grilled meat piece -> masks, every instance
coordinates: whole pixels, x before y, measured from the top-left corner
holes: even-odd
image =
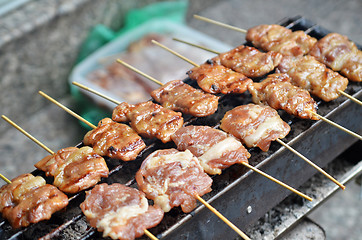
[[[193,155],[197,157],[205,172],[209,174],[221,174],[222,169],[224,169],[234,164],[244,162],[248,163],[248,159],[251,155],[244,147],[239,140],[232,136],[228,136],[225,132],[206,126],[189,126],[180,128],[172,137],[172,139],[175,143],[179,151],[189,150]]]
[[[314,56],[317,60],[323,63],[335,71],[341,71],[342,74],[350,79],[350,80],[358,82],[362,81],[362,51],[358,50],[357,46],[353,42],[349,41],[347,37],[337,33],[330,33],[318,41],[313,47],[310,52],[310,55]]]
[[[308,91],[312,94],[318,97],[327,102],[335,99],[340,96],[339,90],[344,91],[348,84],[348,79],[333,71],[329,69],[323,64],[317,61],[314,57],[308,55],[300,58],[284,57],[282,61],[278,67],[278,72],[286,73],[290,76],[292,84],[304,89]]]
[[[293,32],[289,29],[282,26],[273,24],[274,25],[261,25],[251,28],[247,31],[246,40],[250,42],[255,46],[264,50],[265,51],[274,51],[285,55],[297,57],[298,56],[302,56],[308,53],[313,46],[318,40],[309,36],[302,31],[297,31]]]
[[[248,77],[254,78],[256,77],[260,77],[274,70],[274,69],[280,62],[282,58],[282,54],[272,51],[265,53],[260,51],[253,47],[252,47],[242,45],[235,48],[228,52],[222,53],[218,56],[212,59],[215,62],[226,67],[243,74]]]
[[[54,185],[58,187],[62,191],[68,193],[75,193],[93,186],[100,181],[101,177],[108,177],[109,171],[105,161],[101,156],[95,153],[91,147],[83,147],[75,151],[67,158],[66,162],[58,167],[55,172],[54,177]]]
[[[80,206],[84,214],[92,227],[97,228],[98,231],[103,232],[103,237],[110,237],[114,239],[131,240],[141,236],[144,234],[145,229],[152,228],[160,223],[164,214],[162,210],[157,206],[149,206],[144,193],[136,189],[124,186],[124,185],[117,183],[110,185],[104,183],[94,187],[91,191],[86,192],[86,199]]]
[[[5,208],[3,212],[3,216],[10,222],[13,228],[26,227],[32,223],[36,223],[40,221],[50,219],[52,214],[58,211],[68,205],[68,197],[57,188],[55,186],[48,184],[39,187],[26,192],[17,202],[17,206]]]
[[[163,107],[150,101],[146,102],[140,103],[133,105],[123,102],[114,109],[112,117],[113,121],[121,122],[130,121],[130,125],[136,132],[142,136],[150,138],[156,138],[160,139],[164,143],[171,141],[171,135],[173,134],[182,126],[183,122],[182,114]]]
[[[176,111],[180,111],[186,114],[198,117],[202,117],[210,115],[216,112],[218,105],[218,97],[211,94],[204,93],[201,90],[195,89],[181,80],[175,80],[167,83],[158,89],[157,89],[150,93],[152,97],[165,108],[167,108]]]
[[[23,174],[11,180],[11,183],[5,185],[0,188],[0,212],[3,212],[4,209],[10,207],[14,207],[21,198],[24,195],[29,191],[31,191],[37,188],[46,184],[45,180],[41,177],[40,176],[34,177],[32,174],[28,173],[27,174]]]
[[[111,158],[122,159],[120,160],[127,161],[134,160],[138,155],[146,146],[144,142],[140,136],[130,127],[124,124],[114,122],[109,118],[103,118],[98,124],[97,128],[90,131],[86,134],[83,141],[85,145],[89,145],[93,147],[94,152],[102,156],[107,156]]]
[[[212,60],[208,60],[207,62],[203,64],[199,67],[195,67],[190,70],[187,73],[192,80],[196,80],[200,88],[206,92],[215,94],[218,93],[228,94],[235,93],[242,93],[246,91],[248,85],[253,81],[244,75],[240,73],[235,72],[230,69],[218,64]]]
[[[69,147],[61,149],[52,155],[49,155],[45,157],[33,166],[37,167],[36,168],[45,172],[46,176],[54,176],[54,174],[57,168],[65,162],[69,156],[71,154],[79,148],[73,147]]]
[[[313,114],[308,111],[316,112],[317,105],[316,103],[307,90],[292,85],[291,81],[288,75],[284,73],[279,74],[272,74],[270,75],[260,83],[254,83],[250,85],[248,90],[252,95],[252,101],[256,104],[263,104],[268,105],[276,110],[281,109],[285,110],[288,114],[294,115],[300,118],[318,120],[318,118]]]
[[[151,199],[166,212],[168,212],[174,207],[181,206],[183,212],[191,212],[196,206],[195,194],[201,196],[211,191],[212,180],[204,171],[196,157],[189,151],[180,152],[175,149],[168,149],[166,150],[159,150],[152,153],[145,159],[136,175],[136,180],[140,189],[146,194],[147,198]]]
[[[268,151],[271,142],[279,138],[283,138],[290,132],[290,126],[280,118],[276,110],[268,106],[263,106],[252,104],[239,106],[227,112],[221,121],[221,129],[231,134],[242,141],[248,147],[259,147],[263,151]]]

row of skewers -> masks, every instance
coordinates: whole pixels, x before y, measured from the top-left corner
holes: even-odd
[[[87,123],[94,129],[87,133],[82,142],[89,147],[62,149],[38,162],[35,166],[54,178],[54,185],[60,189],[54,196],[61,196],[43,203],[59,207],[49,207],[50,213],[40,219],[49,219],[52,213],[68,204],[62,192],[73,194],[95,185],[102,178],[110,174],[103,156],[129,161],[136,159],[146,145],[140,136],[160,139],[163,143],[174,141],[178,149],[160,150],[153,153],[146,158],[136,176],[138,186],[144,193],[123,186],[102,184],[87,193],[87,199],[81,206],[91,225],[104,232],[104,236],[123,239],[131,231],[130,239],[149,232],[145,229],[155,226],[162,220],[163,213],[180,204],[183,212],[191,212],[196,206],[196,198],[202,201],[200,197],[211,190],[212,179],[206,174],[220,174],[223,169],[233,164],[238,163],[260,172],[248,164],[249,153],[240,142],[250,147],[258,147],[264,151],[268,151],[271,141],[277,140],[289,149],[291,148],[279,139],[286,137],[291,128],[282,120],[275,109],[282,109],[301,118],[317,120],[320,116],[316,115],[316,104],[307,91],[293,85],[293,72],[300,72],[294,68],[299,63],[293,56],[285,65],[294,67],[282,67],[288,74],[282,73],[272,74],[260,83],[255,83],[249,78],[263,76],[281,64],[283,56],[275,52],[262,53],[253,48],[241,46],[192,69],[189,73],[189,77],[197,81],[199,86],[204,92],[195,89],[179,80],[172,81],[151,93],[154,100],[161,103],[163,107],[150,101],[134,105],[116,102],[118,106],[113,111],[112,119],[103,119],[97,126]],[[0,193],[9,197],[0,210],[15,228],[39,221],[29,217],[29,205],[24,208],[21,203],[30,203],[29,199],[36,199],[34,191],[42,186],[50,187],[38,177],[26,175],[15,179],[8,185],[1,188]],[[183,126],[182,114],[174,111],[178,111],[198,117],[210,115],[216,112],[219,98],[213,93],[242,93],[247,90],[252,94],[254,103],[238,107],[226,113],[220,126],[223,131],[205,126]],[[345,78],[337,76],[328,79],[332,94],[326,86],[310,92],[329,102],[344,91],[347,84]],[[122,196],[128,191],[132,192],[122,202],[113,203],[111,196]],[[327,78],[331,75],[336,76],[335,72],[323,67],[321,76]],[[132,230],[114,224],[121,222],[126,226],[129,221],[133,221]],[[144,196],[154,201],[155,207],[147,205]],[[308,79],[308,86],[313,86],[315,90],[319,85]],[[290,189],[309,200],[312,199],[289,187]],[[330,176],[324,173],[342,188],[345,187]],[[101,201],[106,209],[94,206]],[[153,215],[154,222],[149,221],[146,215]],[[330,84],[331,79],[337,78],[337,84]],[[130,126],[116,122],[130,122]],[[281,182],[265,174],[269,178],[281,184]],[[241,237],[248,239],[239,229]],[[50,97],[41,92],[39,93],[53,101]],[[223,65],[223,59],[227,59],[228,64]],[[272,59],[272,64],[266,64],[268,59]],[[241,68],[242,73],[236,72],[237,67]],[[287,44],[283,43],[283,55]],[[235,63],[236,69],[229,65]],[[118,59],[118,63],[126,64]],[[310,161],[300,154],[303,159]],[[21,210],[24,214],[16,212]]]

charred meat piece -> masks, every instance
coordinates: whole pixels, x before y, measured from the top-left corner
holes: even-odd
[[[138,155],[146,146],[144,142],[140,136],[130,127],[124,124],[114,122],[109,118],[103,118],[98,124],[97,128],[90,131],[86,134],[83,141],[85,145],[89,145],[93,147],[94,151],[98,154],[102,156],[107,156],[111,158],[122,159],[120,160],[127,161],[134,160]]]
[[[244,147],[239,140],[232,136],[228,136],[225,132],[206,126],[186,126],[178,130],[172,137],[172,139],[175,143],[180,151],[188,150],[197,157],[205,172],[209,174],[221,174],[222,169],[224,169],[234,164],[244,162],[248,163],[248,159],[251,155]]]
[[[282,61],[278,67],[278,72],[286,73],[290,76],[292,84],[304,89],[308,91],[312,94],[327,102],[335,99],[340,96],[339,90],[344,91],[348,84],[348,79],[340,75],[340,74],[329,69],[323,64],[317,61],[314,57],[308,55],[300,58],[284,57]]]
[[[2,213],[5,208],[10,208],[14,207],[21,198],[24,195],[29,191],[31,191],[37,188],[46,184],[45,180],[41,177],[40,176],[34,177],[32,174],[28,173],[27,174],[23,174],[13,179],[12,180],[10,184],[3,185],[0,189],[0,213],[1,211]]]
[[[186,114],[198,117],[202,117],[210,115],[216,112],[218,105],[218,97],[211,94],[204,93],[200,90],[196,89],[185,83],[181,80],[175,80],[167,83],[158,89],[154,90],[151,94],[152,97],[165,108],[167,108],[176,111],[180,111]]]
[[[245,76],[253,78],[260,77],[274,70],[274,69],[280,62],[282,58],[282,54],[272,51],[265,53],[260,51],[253,47],[252,47],[242,45],[235,48],[228,52],[219,54],[220,55],[214,58],[213,57],[213,61],[233,70],[240,73],[244,74]]]
[[[163,217],[163,211],[157,206],[149,206],[144,193],[136,189],[124,186],[124,185],[117,183],[110,185],[104,183],[94,187],[92,190],[87,192],[85,201],[80,206],[84,214],[92,227],[97,228],[98,231],[103,232],[103,237],[111,237],[112,239],[131,240],[141,236],[144,234],[145,229],[151,228],[159,224]]]
[[[212,60],[210,60],[205,63],[199,66],[193,68],[189,71],[187,73],[192,80],[196,80],[200,88],[206,92],[214,94],[219,93],[227,94],[236,93],[242,93],[246,91],[248,85],[253,81],[244,75],[236,72],[230,69],[218,64]]]
[[[58,187],[62,191],[68,193],[75,193],[93,186],[100,181],[101,177],[108,177],[109,171],[105,161],[101,156],[95,153],[91,147],[83,147],[75,151],[67,158],[66,162],[57,168],[54,175],[54,185]]]
[[[302,31],[297,31],[293,32],[289,29],[282,26],[273,24],[274,25],[261,25],[251,28],[247,31],[246,40],[250,42],[255,46],[264,50],[265,51],[274,51],[283,54],[283,55],[294,56],[294,57],[306,55],[317,41],[317,39],[309,36]]]
[[[287,74],[282,73],[280,74],[273,74],[269,75],[266,79],[259,83],[254,83],[249,86],[249,91],[252,95],[252,101],[256,104],[263,104],[268,105],[276,110],[281,109],[285,110],[289,114],[305,119],[309,119],[318,120],[316,116],[309,111],[316,113],[317,104],[316,103],[307,90],[292,85],[290,78]]]
[[[68,147],[66,148],[61,149],[54,154],[53,155],[49,155],[45,157],[33,166],[37,167],[36,168],[45,172],[46,176],[54,176],[54,174],[57,168],[65,162],[69,156],[71,154],[79,148],[73,147]]]
[[[239,106],[227,112],[221,121],[221,129],[231,134],[242,141],[248,147],[259,147],[263,151],[269,151],[270,143],[278,138],[283,138],[290,132],[290,126],[280,118],[276,110],[268,106],[263,106],[252,104]]]
[[[149,138],[155,138],[159,139],[164,143],[171,141],[171,135],[175,133],[183,124],[182,114],[163,107],[150,101],[133,105],[123,102],[114,109],[112,117],[113,121],[122,122],[130,121],[130,125],[136,132],[142,136]]]
[[[183,212],[191,212],[196,206],[195,194],[201,196],[211,191],[212,180],[204,171],[196,157],[188,150],[181,152],[175,149],[168,149],[166,150],[159,150],[152,153],[145,159],[136,175],[136,180],[140,189],[146,194],[147,198],[151,199],[166,212],[168,212],[174,207],[181,206]]]
[[[36,223],[40,221],[50,219],[52,214],[62,209],[68,205],[68,197],[57,188],[55,186],[48,184],[39,187],[26,192],[18,201],[16,206],[12,207],[5,208],[3,212],[3,216],[10,222],[13,228],[26,227],[32,223]]]
[[[335,71],[341,71],[342,74],[350,79],[350,80],[358,82],[362,81],[362,53],[353,42],[349,41],[347,37],[337,33],[330,33],[318,41],[310,51],[310,55],[314,56],[317,60],[323,63]]]

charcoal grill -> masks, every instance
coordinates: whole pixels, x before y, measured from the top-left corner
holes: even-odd
[[[219,175],[213,177],[213,191],[202,197],[206,200],[243,231],[247,230],[252,234],[252,226],[271,209],[284,199],[294,198],[298,199],[299,205],[309,206],[302,215],[307,213],[322,201],[316,194],[311,195],[319,201],[310,203],[271,181],[241,166],[232,166]],[[357,139],[321,121],[301,120],[280,111],[281,118],[290,124],[292,132],[283,140],[321,167],[325,167],[335,158],[355,143]],[[80,209],[79,204],[85,199],[85,191],[71,196],[69,205],[65,210],[55,213],[50,220],[31,225],[26,228],[16,230],[11,228],[7,221],[0,219],[0,239],[100,239],[102,234],[90,227]],[[160,239],[232,239],[238,235],[202,205],[199,205],[193,212],[186,214],[176,208],[165,214],[163,221],[156,227],[149,230]],[[250,149],[251,155],[250,164],[296,188],[308,181],[317,171],[305,162],[277,143],[273,142],[268,152],[262,152],[257,149]],[[362,114],[362,107],[341,97],[329,103],[318,102],[319,114],[359,134],[362,134],[362,127],[359,121]],[[125,162],[109,159],[105,159],[111,171],[110,177],[101,181],[109,184],[117,182],[136,188],[134,176],[146,156],[155,150],[175,147],[172,143],[162,144],[157,141],[146,139],[147,147],[134,162]],[[185,117],[186,124],[217,126],[225,112],[239,105],[251,103],[250,96],[246,93],[241,95],[223,96],[220,100],[218,111],[212,116],[201,118]],[[327,30],[302,17],[298,16],[284,19],[278,23],[293,30],[302,30],[319,39],[327,34]],[[339,176],[347,180],[361,172],[361,162],[348,163],[348,171]],[[360,83],[349,82],[346,92],[357,98],[361,96],[362,92]],[[33,174],[42,176],[51,184],[52,179],[46,178],[42,172],[35,170]],[[330,183],[332,187],[327,196],[337,190],[337,186]],[[197,87],[189,78],[184,80],[192,86]],[[308,186],[301,189],[308,194]],[[360,147],[356,151],[362,156]]]

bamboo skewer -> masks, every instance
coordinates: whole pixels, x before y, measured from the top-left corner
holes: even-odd
[[[328,178],[331,180],[344,190],[345,188],[345,186],[340,183],[335,179],[327,173],[322,169],[315,164],[310,160],[285,143],[279,139],[277,139],[277,143],[278,142],[289,150],[291,151],[295,154],[300,157],[323,174]],[[171,54],[172,53],[177,56],[181,55],[177,53],[176,53],[172,50],[166,47],[159,43],[157,44],[159,46],[167,50],[171,50]],[[186,58],[182,56],[182,59]]]
[[[297,190],[282,182],[269,175],[258,169],[254,167],[247,163],[245,163],[243,162],[242,164],[252,170],[258,173],[272,181],[284,187],[302,197],[310,201],[314,200],[313,199]],[[123,64],[127,67],[129,66],[133,68],[129,68],[143,75],[144,76],[151,77],[146,74],[124,62],[120,60],[119,61],[117,60],[119,62]],[[81,84],[74,82],[73,83],[73,84],[82,88],[86,90],[91,88],[89,88]],[[98,95],[98,96],[103,97],[107,99],[106,96],[105,96],[97,91],[91,89],[91,92]]]
[[[338,90],[340,94],[341,94],[346,97],[358,104],[362,106],[362,101],[361,101],[354,97],[340,90]]]
[[[96,128],[96,126],[91,123],[74,112],[60,103],[43,92],[41,91],[38,92],[38,93],[50,101],[70,114],[75,117],[79,120],[86,124],[92,128]]]
[[[10,180],[0,173],[0,178],[1,178],[8,184],[12,183],[11,182]]]
[[[18,130],[34,142],[38,144],[38,145],[44,149],[49,153],[53,155],[54,153],[54,151],[53,151],[38,140],[34,137],[19,126],[14,122],[7,117],[3,115],[2,114],[2,118]]]

